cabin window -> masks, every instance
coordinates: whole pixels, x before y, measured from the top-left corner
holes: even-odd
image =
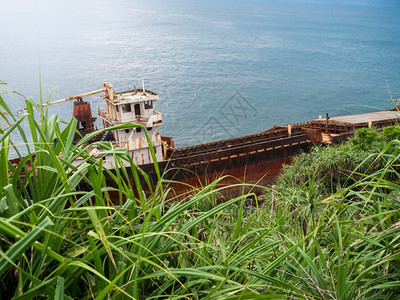
[[[145,109],[149,109],[153,108],[153,101],[149,100],[150,101],[146,101],[145,104]]]
[[[129,133],[130,130],[129,129],[125,129],[125,132],[128,133]]]
[[[131,112],[131,104],[125,104],[123,105],[122,106],[122,112]]]
[[[136,130],[139,134],[141,131],[141,127],[137,127]]]
[[[141,114],[140,104],[135,104],[134,108],[135,110],[135,115],[140,116]]]
[[[84,122],[79,122],[78,124],[78,128],[79,130],[86,129],[86,123]]]

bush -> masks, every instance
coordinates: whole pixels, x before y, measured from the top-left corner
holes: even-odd
[[[392,126],[383,128],[383,137],[386,142],[389,142],[396,139],[400,139],[400,126],[398,125],[396,126]]]

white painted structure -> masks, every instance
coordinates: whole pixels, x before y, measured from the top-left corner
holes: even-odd
[[[156,101],[160,100],[160,96],[150,91],[140,90],[135,89],[134,91],[119,93],[113,93],[111,84],[104,84],[105,90],[106,110],[97,112],[102,120],[104,128],[117,125],[129,123],[142,125],[146,128],[156,155],[157,161],[164,161],[162,146],[161,136],[158,131],[158,127],[163,124],[163,115],[155,110]],[[132,159],[137,165],[147,164],[153,162],[147,139],[143,128],[139,127],[126,128],[128,129],[112,130],[111,133],[114,138],[114,146],[117,148],[127,148]]]
[[[124,148],[128,149],[129,154],[135,164],[140,165],[151,163],[153,162],[148,142],[143,128],[146,128],[158,162],[166,160],[161,135],[158,131],[158,127],[163,124],[163,115],[154,109],[157,101],[161,99],[159,95],[153,92],[135,88],[133,91],[118,93],[113,92],[111,84],[103,83],[105,94],[103,98],[106,102],[106,106],[104,111],[98,108],[98,115],[102,120],[103,124],[103,128],[124,124],[138,124],[144,127],[132,127],[124,129],[112,130],[106,133],[104,137],[107,135],[112,135],[112,143],[115,148]],[[110,154],[103,157],[104,166],[111,169],[114,168],[114,158]],[[95,156],[99,156],[101,150],[96,148],[91,148],[90,153]],[[79,160],[74,163],[79,164]],[[128,162],[123,163],[128,166]]]

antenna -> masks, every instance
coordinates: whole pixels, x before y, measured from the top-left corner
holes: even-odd
[[[145,93],[144,79],[142,77],[142,85],[143,93]]]

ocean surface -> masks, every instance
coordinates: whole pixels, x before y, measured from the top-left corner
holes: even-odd
[[[377,1],[357,0],[343,1],[271,0],[221,0],[217,1],[169,0],[118,0],[56,1],[0,0],[0,36],[0,79],[8,83],[0,87],[14,90],[39,101],[40,81],[44,97],[56,100],[89,91],[100,89],[103,81],[112,83],[117,91],[132,89],[134,85],[140,86],[143,77],[146,88],[159,93],[162,99],[156,108],[164,114],[164,124],[160,130],[163,135],[174,137],[177,147],[261,132],[273,126],[306,121],[328,113],[332,116],[369,112],[372,107],[382,109],[394,107],[385,100],[400,97],[400,0]],[[50,111],[68,121],[72,114],[72,102],[52,106]],[[15,111],[25,106],[22,96],[2,92],[3,96]],[[98,96],[90,96],[93,111],[98,106],[103,107],[103,100]]]

